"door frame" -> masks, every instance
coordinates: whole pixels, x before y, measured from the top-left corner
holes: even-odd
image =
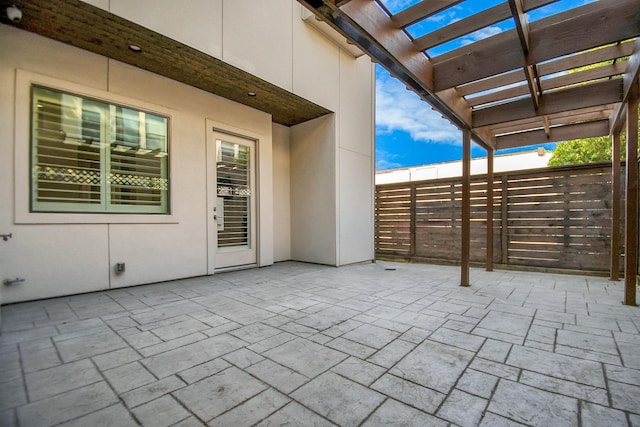
[[[260,236],[261,232],[260,198],[260,147],[258,135],[252,132],[223,125],[212,120],[206,119],[206,128],[205,164],[206,170],[206,224],[207,274],[211,275],[217,272],[255,267],[260,265]],[[227,135],[253,142],[254,151],[255,179],[255,187],[252,191],[253,202],[255,206],[255,217],[253,221],[255,225],[255,231],[252,242],[255,249],[255,262],[241,265],[216,268],[217,242],[217,224],[212,217],[215,213],[213,209],[217,204],[217,190],[216,171],[216,134]]]

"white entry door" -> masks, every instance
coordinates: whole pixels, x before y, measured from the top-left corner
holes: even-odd
[[[208,266],[209,274],[213,274],[215,270],[252,265],[256,263],[257,232],[255,184],[256,180],[255,141],[217,131],[214,130],[207,142],[208,216]]]

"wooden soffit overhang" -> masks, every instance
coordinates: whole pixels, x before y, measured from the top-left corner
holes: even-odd
[[[529,14],[557,2],[552,0],[508,0],[424,34],[415,34],[412,26],[442,14],[464,2],[460,0],[422,0],[392,14],[386,6],[386,0],[297,0],[354,43],[458,127],[470,130],[473,140],[488,149],[510,148],[563,140],[606,135],[619,128],[626,98],[633,82],[637,80],[640,66],[640,8],[638,0],[603,0],[555,13],[549,13],[529,23]],[[496,28],[495,23],[511,22],[512,29],[447,50],[437,48],[462,38],[472,41],[474,32]]]
[[[242,70],[170,38],[84,2],[77,0],[0,0],[0,22],[98,54],[137,67],[271,114],[273,122],[287,126],[295,125],[327,114],[331,111]],[[23,17],[20,23],[11,23],[4,12],[7,7],[14,4],[22,10]],[[131,44],[143,47],[142,52],[135,53],[128,49]],[[249,96],[250,91],[257,96]]]

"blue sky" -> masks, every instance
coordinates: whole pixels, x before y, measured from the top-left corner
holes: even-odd
[[[384,68],[376,64],[376,169],[381,170],[458,160],[462,158],[461,132],[447,120],[442,118],[440,113],[433,110],[429,104],[423,101],[414,93],[406,89],[404,85],[390,75]],[[506,0],[466,0],[457,5],[408,28],[409,32],[415,37],[426,34],[444,25],[463,19],[471,14],[498,5]],[[429,55],[436,55],[510,29],[514,28],[513,20],[506,20],[461,38],[428,50]],[[559,12],[591,2],[596,0],[561,0],[527,14],[531,22]],[[394,13],[418,2],[418,0],[383,0],[388,9]],[[472,157],[486,156],[486,151],[472,143]],[[552,150],[556,144],[544,144],[545,149]],[[524,148],[530,150],[538,146]]]

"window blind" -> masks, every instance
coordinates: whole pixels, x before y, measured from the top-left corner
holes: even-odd
[[[168,213],[169,182],[168,177],[168,118],[44,88],[34,87],[33,93],[32,148],[32,210],[50,212],[121,212]]]

